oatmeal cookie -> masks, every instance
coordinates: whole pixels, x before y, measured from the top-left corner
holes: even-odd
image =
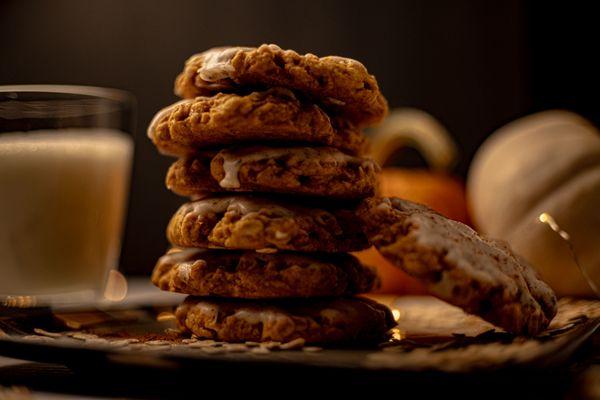
[[[370,240],[385,257],[409,274],[423,282],[432,294],[513,333],[535,335],[544,329],[556,313],[556,297],[550,287],[541,280],[533,268],[503,243],[485,238],[464,224],[445,218],[427,207],[396,198],[371,198],[364,201],[357,210],[358,217],[362,220],[365,231]]]
[[[204,197],[207,193],[231,191],[238,192],[268,192],[349,199],[365,198],[374,195],[379,167],[372,159],[349,156],[336,149],[327,147],[289,147],[281,148],[254,146],[248,147],[224,149],[212,156],[206,154],[180,159],[170,167],[166,180],[167,187],[177,194],[194,198]]]
[[[368,247],[368,242],[353,211],[346,209],[327,210],[319,208],[304,207],[281,201],[252,196],[229,196],[204,199],[184,204],[173,216],[167,228],[167,237],[175,247],[219,247],[231,249],[247,249],[252,250],[273,249],[310,252],[320,251],[325,252],[342,252],[359,250]]]
[[[263,342],[270,341],[287,342],[301,337],[308,343],[331,344],[352,344],[381,341],[386,332],[394,326],[395,322],[389,309],[385,306],[369,299],[356,297],[350,298],[286,300],[265,302],[218,299],[205,299],[190,297],[176,309],[176,316],[180,326],[199,337],[230,342],[242,342],[246,341]]]
[[[289,90],[281,88],[273,88],[269,90],[247,94],[220,93],[212,97],[199,97],[180,101],[158,112],[149,125],[147,133],[149,137],[163,154],[179,156],[193,154],[200,149],[235,144],[242,142],[306,143],[336,147],[350,154],[363,154],[367,149],[368,144],[362,132],[352,124],[338,119],[332,119],[318,106],[301,101]]]
[[[300,253],[287,252],[261,253],[253,251],[244,251],[209,249],[173,249],[159,259],[152,275],[152,282],[160,289],[192,295],[255,299],[301,297],[320,297],[343,296],[368,292],[377,287],[379,282],[375,270],[362,265],[354,256],[348,254]]]
[[[185,98],[190,98],[201,95],[209,95],[217,92],[234,91],[244,87],[283,87],[295,90],[310,99],[322,105],[331,112],[362,126],[372,125],[381,121],[387,113],[387,103],[380,91],[376,80],[360,62],[352,59],[334,56],[318,57],[312,54],[301,55],[291,50],[284,50],[273,44],[265,44],[258,48],[238,47],[219,47],[194,55],[187,60],[183,71],[177,78],[175,84],[175,94]]]

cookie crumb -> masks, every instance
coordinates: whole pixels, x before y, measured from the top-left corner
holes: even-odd
[[[47,336],[35,335],[27,335],[20,337],[25,340],[33,341],[50,342],[55,340],[56,339]]]
[[[33,332],[39,335],[45,336],[53,338],[59,338],[64,336],[64,334],[62,333],[54,332],[50,332],[40,328],[34,328]]]
[[[281,350],[293,350],[303,348],[306,342],[304,338],[298,338],[291,341],[282,344],[280,347]]]
[[[129,340],[125,339],[122,339],[120,340],[107,341],[109,345],[115,347],[125,347],[131,344]]]
[[[170,346],[171,344],[171,342],[166,340],[152,340],[145,342],[146,345],[153,346]]]
[[[254,250],[258,253],[265,254],[270,254],[277,253],[278,250],[274,248],[263,248],[261,249]],[[275,235],[277,237],[279,232],[276,232]]]
[[[221,346],[221,344],[213,340],[197,340],[194,342],[189,344],[188,347],[193,348],[200,348],[213,347],[217,347]]]
[[[272,352],[268,349],[269,348],[264,347],[255,347],[250,349],[250,352],[256,354],[268,354]]]
[[[315,346],[307,346],[302,348],[302,351],[307,352],[319,352],[323,350],[323,348]]]
[[[67,335],[68,336],[74,339],[86,341],[92,339],[97,339],[100,337],[96,336],[98,335],[79,332],[68,332]]]

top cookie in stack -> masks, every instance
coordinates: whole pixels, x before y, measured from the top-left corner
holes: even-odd
[[[296,339],[322,343],[375,340],[392,326],[393,320],[387,308],[366,299],[346,297],[371,290],[378,282],[375,273],[346,252],[364,249],[370,245],[358,219],[348,202],[335,203],[328,200],[358,200],[374,195],[378,165],[364,156],[367,145],[360,128],[379,122],[387,113],[387,105],[374,78],[360,62],[345,58],[302,55],[270,44],[256,48],[234,47],[212,49],[191,57],[176,80],[175,91],[183,100],[160,111],[149,125],[148,134],[162,153],[179,157],[168,171],[166,184],[175,193],[192,198],[177,211],[169,224],[167,235],[175,249],[160,259],[153,274],[153,282],[163,289],[193,295],[178,310],[177,315],[181,325],[199,336],[228,341],[286,341]],[[237,302],[232,299],[254,299],[254,302]]]
[[[263,45],[258,48],[238,47],[215,48],[193,56],[187,60],[184,71],[178,77],[175,84],[175,93],[184,98],[214,94],[218,92],[232,92],[239,91],[252,87],[281,87],[293,90],[314,103],[319,104],[331,111],[331,115],[338,116],[361,127],[379,123],[387,112],[387,104],[379,89],[377,82],[361,63],[353,59],[331,56],[320,58],[312,54],[301,55],[291,50],[283,50],[275,45]]]

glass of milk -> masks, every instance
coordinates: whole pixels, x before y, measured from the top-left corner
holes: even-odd
[[[134,100],[130,94],[118,90],[90,87],[46,85],[25,85],[21,86],[0,86],[0,305],[25,307],[42,305],[75,304],[97,300],[103,296],[108,278],[117,269],[128,193],[133,150],[132,132]]]

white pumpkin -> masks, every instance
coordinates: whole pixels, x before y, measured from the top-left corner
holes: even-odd
[[[520,254],[537,268],[544,280],[548,282],[559,295],[592,295],[593,292],[576,264],[568,243],[539,219],[540,215],[545,212],[552,216],[559,226],[569,234],[571,244],[579,262],[596,285],[600,285],[600,134],[594,126],[581,117],[570,112],[557,110],[543,112],[519,119],[503,127],[490,136],[477,152],[469,171],[467,191],[471,216],[477,228],[488,236],[505,240]]]

